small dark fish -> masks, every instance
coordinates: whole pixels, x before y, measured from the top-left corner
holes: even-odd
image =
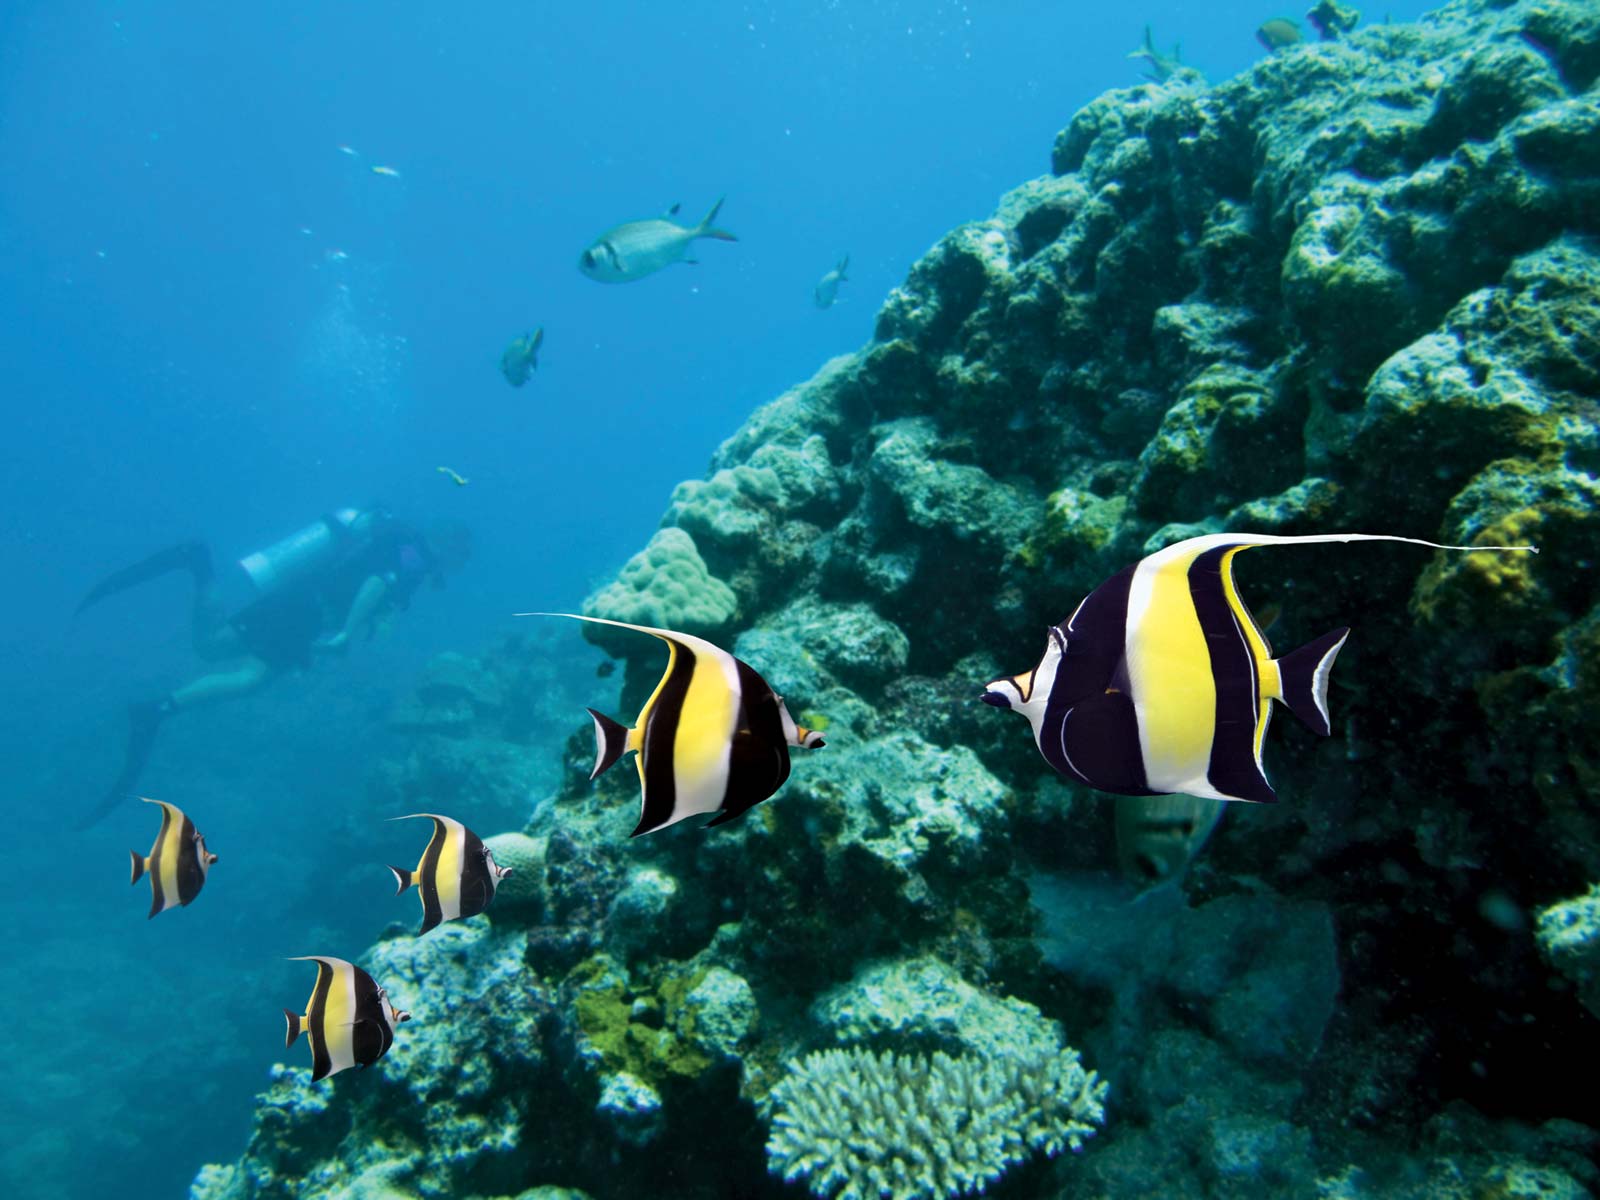
[[[543,340],[544,330],[542,326],[529,333],[515,338],[502,354],[501,369],[508,382],[515,387],[522,387],[530,376],[530,371],[538,367],[537,355]]]
[[[393,819],[427,818],[434,822],[434,831],[416,869],[411,871],[389,866],[397,881],[397,895],[414,885],[418,887],[423,909],[423,923],[418,934],[425,934],[443,921],[471,917],[485,910],[493,898],[499,883],[512,869],[498,866],[488,847],[460,822],[440,815],[423,813]]]
[[[1149,69],[1143,73],[1143,77],[1153,82],[1163,82],[1182,69],[1180,44],[1175,43],[1171,55],[1164,55],[1155,48],[1151,27],[1147,24],[1144,29],[1144,38],[1141,47],[1128,54],[1128,58],[1145,60]]]
[[[827,273],[819,280],[814,289],[814,304],[820,309],[828,309],[835,301],[840,283],[849,281],[845,273],[849,262],[849,255],[847,254],[840,259],[835,268]]]
[[[1266,21],[1256,32],[1255,36],[1260,43],[1271,52],[1300,42],[1302,38],[1298,25],[1287,18],[1278,17]]]
[[[210,866],[218,860],[218,856],[208,851],[205,840],[188,817],[176,806],[164,801],[142,798],[145,802],[159,805],[162,810],[162,823],[149,856],[142,856],[131,850],[131,883],[135,884],[148,872],[152,891],[150,918],[174,906],[186,906],[196,898],[205,883]]]
[[[319,973],[304,1016],[285,1009],[286,1047],[291,1047],[302,1032],[308,1034],[313,1054],[313,1082],[353,1066],[365,1067],[381,1058],[391,1047],[397,1025],[410,1019],[410,1013],[395,1009],[386,992],[366,971],[343,959],[321,956],[300,956],[290,961],[316,961]]]

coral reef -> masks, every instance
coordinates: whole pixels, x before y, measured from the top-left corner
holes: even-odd
[[[773,1131],[767,1147],[772,1169],[788,1180],[805,1179],[813,1195],[841,1200],[940,1200],[983,1191],[1015,1164],[1038,1152],[1054,1157],[1067,1147],[1077,1151],[1103,1119],[1105,1084],[1081,1068],[1075,1051],[1054,1052],[1031,1058],[994,1058],[877,1054],[857,1049],[820,1051],[793,1065],[771,1094]]]
[[[933,247],[883,303],[871,343],[759,409],[670,500],[660,530],[581,611],[711,636],[764,674],[799,720],[828,734],[775,798],[728,826],[628,839],[640,797],[628,771],[587,780],[592,754],[579,706],[614,707],[599,683],[569,700],[525,645],[435,663],[394,721],[410,742],[372,786],[398,812],[447,793],[492,804],[519,870],[489,915],[418,946],[384,940],[370,957],[417,1016],[376,1071],[318,1090],[280,1071],[239,1164],[202,1173],[195,1197],[328,1195],[340,1188],[508,1196],[536,1181],[611,1195],[791,1196],[766,1159],[823,1195],[881,1187],[850,1149],[783,1132],[847,1116],[803,1101],[812,1080],[907,1074],[906,1088],[952,1088],[1073,1044],[1109,1083],[1119,1111],[1080,1159],[1017,1163],[996,1186],[1015,1195],[1372,1197],[1581,1195],[1593,1192],[1600,1107],[1588,1092],[1549,1085],[1596,1055],[1587,888],[1600,876],[1600,484],[1600,15],[1584,0],[1457,0],[1417,25],[1375,25],[1287,48],[1215,87],[1186,70],[1094,100],[1055,139],[1051,169]],[[1167,541],[1225,527],[1287,534],[1364,529],[1454,542],[1538,542],[1538,557],[1442,556],[1399,545],[1323,546],[1246,555],[1237,572],[1246,595],[1282,608],[1270,636],[1286,649],[1344,623],[1355,628],[1332,679],[1333,738],[1275,727],[1265,753],[1280,805],[1233,805],[1184,880],[1143,896],[1111,877],[1113,802],[1051,775],[1018,726],[972,702],[985,679],[1036,662],[1042,632],[1104,578]],[[940,1176],[883,1178],[888,1187],[951,1195],[1023,1157],[1029,1126],[1013,1111]],[[659,643],[587,625],[581,635],[626,662],[618,711],[636,712],[662,670]],[[527,721],[574,730],[560,762],[529,761]],[[547,622],[540,653],[578,641],[575,623]],[[710,1113],[718,1154],[702,1154]]]

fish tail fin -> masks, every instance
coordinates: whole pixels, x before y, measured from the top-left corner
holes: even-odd
[[[136,851],[130,851],[132,861],[131,866],[131,875],[130,884],[136,884],[143,876],[146,870],[146,860]]]
[[[596,741],[596,761],[590,776],[591,781],[615,763],[628,750],[629,730],[614,720],[592,709],[586,709],[593,721]]]
[[[1280,700],[1304,723],[1320,736],[1329,736],[1331,729],[1327,698],[1328,684],[1334,661],[1351,631],[1345,627],[1330,632],[1278,659],[1281,693]]]
[[[395,894],[399,895],[413,885],[415,881],[412,872],[390,865],[388,869],[394,874],[397,882],[397,890]]]
[[[836,269],[841,281],[849,281],[846,273],[849,263],[850,256],[847,252],[841,259],[838,264]]]
[[[304,1018],[290,1010],[283,1009],[286,1022],[286,1049],[292,1046],[299,1036],[304,1030],[305,1026]]]
[[[700,224],[696,233],[697,236],[729,241],[738,241],[737,237],[728,231],[713,227],[725,197],[718,200]]]

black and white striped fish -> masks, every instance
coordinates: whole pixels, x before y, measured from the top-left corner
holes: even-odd
[[[397,896],[415,884],[418,888],[423,910],[423,923],[418,934],[424,934],[444,921],[473,916],[484,911],[492,900],[501,879],[512,871],[497,865],[487,845],[460,822],[440,815],[423,813],[399,817],[394,820],[424,818],[434,821],[434,831],[416,869],[411,871],[389,866],[397,881]]]
[[[131,851],[131,884],[135,884],[148,872],[152,891],[152,903],[148,919],[174,906],[186,906],[194,900],[204,885],[210,867],[218,860],[218,856],[208,851],[205,840],[188,817],[176,806],[164,801],[142,798],[145,802],[159,805],[162,810],[162,822],[149,856],[142,856],[136,851]]]
[[[286,1048],[291,1047],[302,1032],[307,1034],[313,1051],[313,1082],[353,1066],[365,1067],[381,1058],[391,1047],[397,1025],[410,1019],[410,1014],[396,1009],[383,989],[361,968],[337,957],[301,956],[290,961],[315,961],[318,965],[318,976],[304,1016],[285,1008]]]
[[[1337,629],[1277,660],[1238,593],[1231,573],[1235,554],[1250,547],[1326,542],[1391,541],[1459,551],[1536,551],[1534,547],[1451,546],[1391,535],[1347,534],[1285,536],[1218,533],[1189,539],[1162,549],[1113,576],[1085,598],[1067,621],[1049,629],[1045,656],[1029,673],[990,680],[981,699],[1029,718],[1039,750],[1055,769],[1100,790],[1128,795],[1176,793],[1217,800],[1272,801],[1277,799],[1263,772],[1262,750],[1274,700],[1284,705],[1320,736],[1331,733],[1326,693],[1332,665],[1350,630]]]
[[[636,763],[641,783],[641,817],[631,836],[652,832],[698,814],[717,813],[708,826],[727,822],[774,794],[790,774],[789,746],[815,749],[825,744],[820,733],[796,725],[782,699],[754,669],[731,654],[698,637],[673,631],[572,614],[525,614],[562,616],[633,630],[660,638],[669,648],[668,667],[631,729],[590,708],[598,748],[591,780],[629,751],[639,751]]]

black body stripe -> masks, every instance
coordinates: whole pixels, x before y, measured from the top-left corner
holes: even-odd
[[[392,1042],[392,1033],[387,1023],[379,994],[380,990],[374,979],[360,967],[352,966],[356,1005],[351,1033],[354,1062],[364,1067],[374,1062],[388,1050]]]
[[[749,665],[735,658],[740,692],[734,750],[729,759],[729,775],[721,809],[726,816],[738,815],[773,795],[790,775],[790,758],[777,698],[769,684]]]
[[[175,874],[179,905],[186,906],[197,896],[204,882],[204,876],[199,864],[196,831],[192,821],[185,815],[180,828],[177,850],[177,869]]]
[[[334,968],[325,962],[317,961],[318,976],[306,1014],[307,1032],[312,1049],[313,1067],[313,1082],[325,1077],[331,1069],[331,1057],[328,1051],[325,1027],[327,1000],[335,973]]]
[[[1227,599],[1223,582],[1223,557],[1237,547],[1225,546],[1202,553],[1191,566],[1188,575],[1190,597],[1207,644],[1215,692],[1214,734],[1206,778],[1223,795],[1251,801],[1272,801],[1277,799],[1255,760],[1255,732],[1261,700],[1257,666],[1240,623]]]
[[[1135,567],[1128,567],[1106,580],[1087,597],[1069,622],[1053,628],[1050,636],[1063,646],[1042,719],[1039,738],[1043,755],[1058,771],[1100,788],[1125,794],[1148,794],[1136,720],[1126,682],[1125,654],[1128,598]],[[1118,693],[1108,697],[1108,689],[1121,684]]]
[[[417,878],[424,914],[424,919],[420,932],[424,934],[442,922],[442,910],[439,898],[437,880],[438,862],[447,833],[447,828],[441,820],[433,818],[434,832],[425,850]]]
[[[477,835],[463,827],[462,868],[458,893],[461,918],[466,918],[482,912],[487,906],[492,893],[489,887],[489,871],[483,843]]]
[[[646,721],[641,746],[643,770],[643,806],[640,820],[631,836],[638,836],[660,827],[672,819],[676,803],[675,773],[675,742],[679,721],[691,679],[699,665],[697,657],[689,647],[674,641],[671,664]]]

